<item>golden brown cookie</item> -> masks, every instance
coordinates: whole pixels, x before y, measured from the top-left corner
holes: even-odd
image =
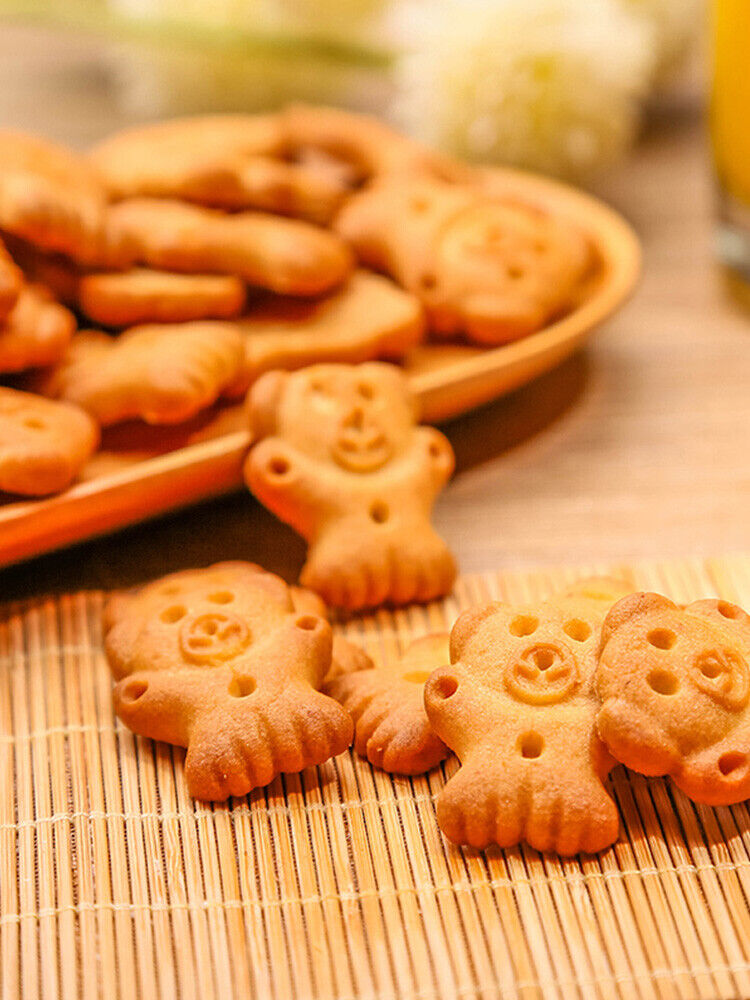
[[[598,732],[615,759],[646,775],[669,775],[691,799],[712,805],[732,804],[750,797],[750,616],[734,604],[718,600],[702,600],[681,608],[666,598],[652,593],[637,593],[623,599],[612,608],[604,624],[596,682],[602,705],[597,720]]]
[[[103,426],[138,417],[149,424],[171,424],[185,421],[234,388],[243,363],[242,337],[233,325],[224,323],[197,322],[172,325],[148,325],[131,328],[116,338],[98,331],[81,331],[74,338],[60,365],[46,379],[42,387],[45,394],[68,400],[88,411]]]
[[[100,254],[106,196],[99,178],[86,159],[64,148],[37,137],[10,131],[0,131],[0,228],[21,237],[46,250],[60,252],[80,261],[93,262]]]
[[[331,630],[324,618],[296,611],[289,588],[281,579],[251,564],[232,562],[167,575],[134,593],[113,597],[104,613],[105,649],[115,680],[114,709],[127,727],[144,736],[186,747],[185,774],[190,793],[197,798],[213,800],[242,795],[269,782],[281,772],[295,772],[322,763],[346,749],[352,738],[352,720],[335,701],[318,691],[331,662]]]
[[[144,323],[176,323],[208,319],[227,319],[239,315],[245,305],[246,291],[244,283],[234,276],[220,275],[179,274],[142,268],[135,268],[124,272],[91,273],[81,276],[77,290],[78,303],[82,312],[95,322],[110,327],[126,327]]]
[[[41,496],[62,491],[75,479],[80,469],[97,447],[99,437],[97,426],[87,414],[72,405],[50,401],[30,393],[0,387],[0,491],[31,496]]]
[[[341,669],[327,681],[324,690],[338,701],[353,717],[355,726],[354,745],[356,752],[375,766],[394,774],[420,774],[431,769],[447,756],[448,749],[432,730],[424,708],[424,692],[425,684],[433,670],[450,662],[449,653],[449,637],[446,633],[422,636],[411,643],[399,661],[366,669],[362,661],[354,661],[348,669]]]
[[[59,302],[70,308],[78,308],[78,283],[80,279],[81,269],[75,262],[61,254],[47,253],[27,241],[5,233],[4,239],[11,256],[23,273],[27,281],[45,286]]]
[[[306,218],[318,222],[329,221],[347,189],[331,172],[317,169],[314,164],[294,162],[281,118],[277,115],[227,115],[182,118],[133,128],[115,133],[94,149],[90,155],[111,195],[118,199],[139,196],[176,198],[227,210],[256,209]]]
[[[532,208],[486,196],[473,187],[421,176],[400,176],[379,181],[350,198],[336,219],[336,229],[353,247],[362,263],[390,274],[424,303],[431,331],[442,336],[462,335],[481,345],[500,344],[531,333],[571,307],[591,263],[591,252],[585,236],[568,222]]]
[[[44,286],[29,283],[22,287],[15,305],[0,323],[0,373],[18,372],[28,368],[54,364],[63,356],[76,326],[75,317],[55,300]]]
[[[23,275],[6,248],[4,243],[0,239],[0,323],[6,317],[16,303],[23,284]]]
[[[339,237],[305,222],[256,212],[224,213],[193,205],[161,199],[135,198],[112,205],[107,212],[107,261],[116,270],[141,263],[160,270],[194,273],[233,274],[251,284],[281,294],[308,296],[322,294],[342,283],[352,269],[352,253]]]
[[[499,601],[471,609],[460,616],[450,634],[450,665],[433,672],[425,688],[425,708],[434,732],[460,757],[461,769],[447,783],[437,802],[438,822],[444,834],[453,842],[482,848],[494,842],[504,848],[524,841],[540,851],[553,850],[565,855],[602,850],[618,837],[618,812],[603,783],[614,762],[596,734],[595,721],[599,705],[593,685],[601,627],[614,595],[628,593],[629,587],[612,582],[600,596],[582,596],[579,588],[542,603],[517,607]]]
[[[347,165],[353,172],[353,180],[356,184],[382,175],[398,173],[425,173],[435,169],[439,162],[439,157],[413,140],[397,132],[377,118],[339,108],[298,104],[287,107],[283,113],[283,127],[288,144],[300,156],[306,149],[324,153],[334,160]]]
[[[329,605],[353,610],[380,605],[427,601],[447,593],[455,578],[455,562],[430,522],[431,505],[453,471],[454,457],[449,442],[435,429],[416,426],[416,403],[403,373],[393,366],[374,362],[358,366],[316,365],[294,373],[270,372],[256,382],[249,396],[251,431],[258,443],[252,449],[245,465],[245,478],[251,490],[261,502],[309,541],[308,559],[300,577],[303,584],[319,593]]]
[[[302,299],[287,297],[269,297],[253,305],[240,322],[246,345],[246,366],[248,382],[252,382],[261,374],[274,368],[291,370],[318,362],[341,362],[358,363],[379,358],[402,359],[422,338],[424,327],[423,311],[418,300],[386,278],[363,270],[357,270],[342,287],[324,298]]]

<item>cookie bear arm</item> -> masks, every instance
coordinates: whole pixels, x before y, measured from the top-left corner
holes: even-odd
[[[244,466],[244,476],[250,490],[265,506],[305,537],[309,537],[315,530],[319,522],[327,516],[339,513],[314,467],[298,452],[290,448],[280,437],[268,437],[251,449]]]
[[[478,731],[486,732],[496,725],[498,721],[482,690],[482,686],[475,681],[457,664],[439,668],[432,673],[425,686],[424,697],[425,710],[434,731],[461,759],[469,752],[476,739],[472,734]]]
[[[431,481],[436,493],[441,490],[450,478],[455,468],[455,456],[449,440],[439,431],[433,427],[423,426],[417,429],[416,434],[420,445],[424,450],[428,457]]]

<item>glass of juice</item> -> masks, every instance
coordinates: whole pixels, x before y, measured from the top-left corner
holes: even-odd
[[[734,276],[750,289],[750,0],[713,0],[713,82],[711,100],[711,135],[718,194],[718,249],[720,258]]]

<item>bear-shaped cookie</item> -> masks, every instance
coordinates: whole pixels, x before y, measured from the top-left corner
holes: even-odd
[[[114,707],[121,720],[137,734],[186,747],[185,773],[190,794],[200,799],[219,800],[265,785],[281,772],[296,772],[325,761],[347,749],[352,739],[352,720],[339,704],[318,690],[331,665],[331,628],[323,618],[297,610],[295,595],[281,579],[250,563],[228,562],[202,569],[178,572],[146,585],[138,592],[115,595],[104,610],[105,650],[117,684],[114,689]]]
[[[251,433],[257,442],[246,460],[245,475],[250,490],[263,504],[310,542],[308,556],[300,581],[321,595],[327,604],[353,611],[386,603],[398,604],[435,599],[450,590],[456,573],[454,559],[429,521],[434,500],[453,470],[454,458],[449,442],[437,430],[416,425],[416,403],[403,373],[395,366],[376,362],[359,365],[315,365],[294,373],[270,372],[256,382],[249,396]]]
[[[597,720],[598,732],[615,758],[632,769],[647,775],[671,775],[677,786],[693,800],[712,805],[733,804],[750,796],[750,616],[736,605],[720,600],[699,600],[682,609],[666,598],[652,593],[638,593],[619,601],[611,610],[604,624],[596,684],[602,703]]]
[[[376,182],[350,198],[336,219],[336,230],[352,245],[361,263],[389,274],[424,303],[432,333],[448,336],[460,334],[479,344],[489,345],[507,342],[535,331],[550,319],[571,308],[593,260],[586,237],[567,221],[530,206],[487,196],[477,188],[428,177],[399,175]]]
[[[504,848],[524,841],[540,851],[553,850],[563,855],[602,850],[618,837],[618,812],[603,783],[614,762],[595,732],[598,705],[593,685],[600,631],[607,611],[615,599],[630,589],[614,581],[579,587],[543,603],[517,607],[499,601],[470,609],[459,617],[450,636],[451,665],[433,672],[425,688],[425,709],[435,733],[458,755],[462,768],[448,781],[437,802],[438,822],[444,834],[455,843],[481,847],[494,843]]]
[[[362,663],[355,663],[351,670],[340,671],[327,682],[323,689],[335,698],[351,713],[355,724],[354,746],[357,753],[382,770],[397,774],[421,774],[434,767],[448,755],[448,749],[432,730],[424,709],[424,687],[432,671],[449,662],[449,636],[443,632],[424,636],[413,641],[398,660],[363,669]]]

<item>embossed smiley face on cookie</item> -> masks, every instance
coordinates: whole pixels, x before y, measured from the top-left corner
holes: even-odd
[[[600,629],[609,606],[629,588],[611,580],[597,593],[581,587],[543,603],[522,607],[496,602],[466,611],[455,624],[450,639],[451,665],[434,671],[425,688],[425,708],[435,734],[457,753],[462,766],[440,795],[437,805],[439,826],[450,840],[479,847],[494,843],[507,847],[524,840],[537,849],[567,854],[603,849],[617,837],[618,813],[602,782],[614,763],[596,734],[594,722],[598,706],[592,686]]]
[[[115,711],[136,733],[187,747],[185,773],[191,794],[205,799],[222,799],[268,783],[278,772],[293,772],[322,762],[346,748],[352,737],[352,721],[342,707],[318,691],[332,663],[332,642],[329,624],[320,615],[299,609],[297,596],[282,580],[251,564],[236,562],[172,574],[133,593],[113,597],[104,612],[105,649],[114,677],[119,681],[114,690]]]
[[[573,304],[581,283],[595,261],[585,236],[568,221],[526,204],[486,196],[480,188],[418,175],[385,179],[369,186],[351,197],[335,220],[338,231],[352,245],[361,262],[388,273],[423,302],[433,334],[446,335],[462,334],[479,344],[499,344],[528,334]]]
[[[290,378],[280,375],[277,380],[286,384],[276,415],[276,426],[288,444],[308,456],[331,462],[342,470],[354,473],[370,473],[378,470],[404,450],[412,434],[415,416],[413,404],[402,388],[403,378],[397,369],[378,363],[353,367],[342,365],[317,365]]]
[[[694,800],[714,805],[738,802],[750,796],[750,617],[736,605],[716,600],[697,601],[683,609],[658,594],[635,594],[615,604],[605,622],[596,685],[603,703],[597,719],[598,731],[615,757],[633,769],[649,775],[670,774],[678,786]]]

